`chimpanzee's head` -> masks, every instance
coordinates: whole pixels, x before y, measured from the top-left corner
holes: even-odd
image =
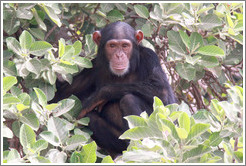
[[[113,23],[108,25],[100,31],[95,31],[93,34],[93,39],[95,43],[99,46],[98,52],[100,52],[104,54],[102,55],[107,57],[106,58],[109,63],[109,68],[113,75],[122,76],[128,73],[129,70],[132,65],[131,61],[137,61],[132,59],[137,58],[138,58],[138,45],[143,39],[143,32],[139,30],[135,31],[129,24],[122,22],[115,22]]]

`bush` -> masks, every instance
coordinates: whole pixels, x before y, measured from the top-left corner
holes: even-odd
[[[177,3],[143,4],[119,3],[115,4],[105,3],[100,4],[96,3],[67,4],[53,3],[3,3],[3,9],[3,114],[3,163],[19,162],[30,163],[68,162],[72,163],[119,162],[160,162],[177,163],[192,162],[201,163],[208,162],[243,163],[243,39],[243,3]],[[139,116],[126,116],[130,128],[119,138],[131,140],[128,149],[114,161],[103,150],[99,150],[96,144],[90,137],[91,133],[87,127],[90,119],[84,118],[79,120],[75,119],[83,106],[76,96],[72,96],[57,103],[48,104],[53,99],[56,89],[55,83],[57,79],[71,83],[75,75],[85,68],[93,67],[91,61],[95,57],[97,48],[92,39],[91,33],[95,30],[118,20],[128,22],[137,29],[141,29],[145,36],[143,45],[156,51],[178,99],[181,103],[164,106],[158,98],[154,99],[154,112],[149,116],[144,112]]]

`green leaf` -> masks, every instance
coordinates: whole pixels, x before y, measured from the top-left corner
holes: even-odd
[[[103,12],[107,13],[108,12],[114,9],[114,4],[110,3],[102,3],[100,6]]]
[[[80,41],[76,41],[73,45],[74,51],[75,49],[74,55],[79,55],[82,49],[82,43]]]
[[[42,131],[44,132],[40,133],[40,136],[45,140],[51,144],[55,146],[59,146],[59,140],[52,132],[48,131]]]
[[[90,121],[90,118],[86,117],[84,118],[80,118],[82,119],[77,120],[78,123],[85,126],[89,126],[88,125]]]
[[[185,31],[179,30],[179,33],[182,40],[186,47],[190,50],[192,50],[190,48],[190,44],[191,42],[189,36],[188,37],[187,33],[183,32]]]
[[[222,23],[220,19],[214,14],[209,14],[203,17],[201,17],[201,22],[199,26],[197,26],[203,30],[211,30],[216,27],[221,26],[222,26]]]
[[[186,138],[186,142],[197,137],[198,136],[202,134],[208,130],[210,126],[210,124],[206,124],[198,123],[192,126],[189,134],[187,140]]]
[[[190,37],[190,47],[189,47],[191,51],[191,52],[195,52],[196,50],[202,46],[203,46],[203,40],[202,36],[198,33],[197,32],[193,32]]]
[[[115,163],[111,157],[112,156],[107,155],[109,156],[104,157],[101,163]]]
[[[47,51],[51,49],[52,47],[53,46],[49,43],[44,41],[37,41],[33,43],[32,44],[30,49],[30,53],[37,56],[43,56],[46,52]]]
[[[38,97],[39,105],[40,103],[43,107],[47,105],[47,100],[46,96],[42,90],[38,88],[33,88],[35,92],[37,97]]]
[[[212,133],[209,137],[209,141],[210,139],[209,145],[215,147],[219,145],[222,141],[222,139],[220,135],[220,132],[216,132]]]
[[[234,28],[235,31],[239,32],[244,30],[243,25],[243,21],[242,20],[238,22]]]
[[[83,147],[82,152],[81,150],[82,159],[82,163],[95,163],[97,158],[96,154],[97,146],[95,142],[95,141],[92,142],[84,146]]]
[[[206,46],[200,47],[198,51],[198,53],[203,54],[201,55],[214,56],[225,56],[225,54],[223,50],[224,49],[219,48],[218,46],[212,45],[208,45]]]
[[[86,40],[86,45],[89,53],[92,52],[92,51],[95,47],[96,46],[92,38],[92,35],[90,34],[88,34],[85,36]]]
[[[31,157],[27,159],[29,159],[31,163],[50,163],[52,162],[48,159],[42,156],[37,156],[35,157]]]
[[[130,116],[123,117],[128,121],[128,125],[130,129],[135,127],[139,127],[144,126],[142,127],[147,127],[147,123],[145,122],[144,118],[134,115],[130,115]]]
[[[19,7],[17,11],[16,12],[16,16],[21,19],[25,19],[30,20],[32,19],[33,15],[31,11],[23,7]]]
[[[18,97],[24,105],[28,106],[29,104],[30,106],[30,100],[31,100],[29,95],[26,93],[22,93],[18,95]]]
[[[44,84],[39,85],[39,87],[44,93],[46,95],[47,101],[49,101],[54,98],[55,94],[55,91],[54,86],[53,86],[48,83],[44,83]]]
[[[171,136],[177,140],[179,140],[179,137],[174,124],[170,121],[166,119],[162,118],[159,114],[160,118],[159,120],[162,125],[169,128],[171,130],[169,130],[171,135],[173,135]]]
[[[123,157],[122,155],[122,160],[125,162],[130,163],[158,163],[163,160],[160,159],[164,159],[165,160],[161,154],[156,152],[139,149],[134,150],[136,149],[133,150],[135,151],[128,151],[124,152]],[[144,164],[140,164],[142,165]]]
[[[154,111],[158,111],[157,112],[162,114],[167,117],[170,113],[170,110],[166,108],[165,108],[163,103],[159,98],[155,96],[154,99],[153,107]]]
[[[35,8],[33,8],[31,9],[34,17],[35,17],[36,21],[41,29],[45,31],[47,31],[47,28],[43,21],[40,17]]]
[[[118,20],[123,20],[124,18],[124,17],[120,11],[118,10],[112,10],[107,14],[107,18],[111,21],[110,22],[120,21]]]
[[[40,60],[36,58],[33,58],[25,62],[26,68],[27,70],[37,75],[39,75],[42,69],[42,65]]]
[[[22,111],[26,109],[30,108],[30,106],[27,106],[21,103],[19,104],[17,104],[16,107],[18,111]]]
[[[43,31],[41,29],[37,28],[30,28],[29,30],[31,34],[37,38],[38,39],[42,40],[43,41],[45,37],[45,35]]]
[[[59,57],[62,57],[64,54],[65,50],[65,46],[61,39],[58,41],[59,45]]]
[[[211,68],[215,67],[219,65],[219,62],[217,58],[213,56],[201,56],[201,60],[200,58],[199,62],[200,60],[199,64],[207,68]]]
[[[87,68],[92,68],[93,65],[92,65],[91,61],[84,57],[75,57],[74,59],[74,63],[80,66],[80,67]]]
[[[7,159],[8,163],[15,162],[20,162],[21,157],[20,156],[20,155],[16,149],[11,149],[8,154],[7,157]]]
[[[76,65],[72,65],[61,63],[59,63],[58,66],[63,68],[66,73],[73,74],[78,72],[79,70],[77,66]]]
[[[244,159],[244,153],[239,151],[235,151],[237,152],[234,152],[234,156],[235,155],[237,160],[241,163],[243,163]]]
[[[81,152],[74,151],[71,156],[70,159],[70,163],[82,163],[83,158],[81,154],[79,153]]]
[[[214,8],[214,5],[212,3],[210,6],[206,7],[204,7],[197,12],[198,16],[199,15],[202,13],[209,11],[209,10]]]
[[[49,70],[45,73],[47,73],[47,77],[50,84],[53,85],[56,83],[56,79],[57,79],[56,73],[52,70]]]
[[[80,113],[82,109],[82,107],[81,100],[77,99],[79,98],[74,95],[72,95],[68,98],[71,99],[73,99],[75,101],[75,105],[74,106],[68,113],[70,116],[74,117],[78,117],[78,116]]]
[[[231,28],[234,28],[234,24],[229,13],[226,14],[227,22]]]
[[[150,18],[154,19],[158,21],[162,21],[162,10],[159,5],[155,5],[154,7],[154,11],[151,11],[150,14]]]
[[[60,105],[62,104],[58,103],[60,104],[56,103],[51,103],[53,104],[49,104],[45,106],[46,109],[50,111],[54,110],[56,108]]]
[[[21,47],[19,42],[13,37],[8,37],[6,40],[7,45],[8,49],[12,51],[16,54],[18,55],[22,55]]]
[[[142,26],[142,30],[144,34],[144,36],[149,37],[151,37],[151,35],[153,32],[153,26],[150,24],[145,24]]]
[[[148,127],[144,127],[140,126],[142,127],[137,127],[129,129],[122,134],[119,138],[122,139],[140,140],[141,139],[150,137],[154,137],[156,134],[152,132],[152,130]]]
[[[67,154],[63,151],[60,152],[59,150],[55,149],[50,149],[46,155],[47,157],[48,155],[48,159],[53,163],[65,163],[67,159]]]
[[[10,17],[8,21],[4,21],[3,28],[6,33],[8,33],[8,35],[11,35],[17,32],[20,27],[21,22],[19,20],[16,16],[15,12],[14,15],[12,15],[11,19]]]
[[[193,80],[194,79],[196,74],[196,70],[191,64],[185,63],[179,63],[176,65],[176,69],[180,76],[185,79],[189,81]]]
[[[179,126],[180,128],[184,128],[188,134],[190,131],[190,119],[188,115],[186,115],[188,114],[184,112],[182,113],[181,113],[178,119]]]
[[[51,7],[47,6],[43,4],[41,4],[41,5],[47,14],[54,23],[59,27],[61,27],[62,24],[59,18]]]
[[[17,82],[17,81],[16,77],[12,76],[6,76],[8,77],[4,77],[3,80],[3,95],[8,91],[10,90],[12,86],[14,86]]]
[[[19,100],[19,99],[11,94],[8,94],[8,93],[4,95],[3,98],[3,104],[16,104],[22,101]]]
[[[190,162],[190,160],[200,157],[204,154],[210,152],[212,149],[209,147],[202,145],[197,145],[199,146],[188,151],[183,154],[183,158],[182,162]]]
[[[188,133],[184,128],[180,128],[175,126],[175,128],[180,139],[186,139],[188,135]]]
[[[88,141],[87,140],[83,135],[73,135],[72,137],[68,138],[67,142],[66,143],[67,145],[65,149],[68,150],[74,150],[79,146],[84,144]]]
[[[14,62],[9,60],[6,61],[5,59],[3,62],[3,73],[7,74],[5,75],[17,76],[17,71],[16,66]]]
[[[32,44],[30,49],[30,53],[37,56],[43,56],[46,52],[52,48],[52,45],[47,42],[43,41],[37,41],[33,43]]]
[[[19,38],[21,48],[23,49],[26,54],[30,48],[32,43],[35,41],[31,34],[27,31],[25,31],[27,30],[23,31]]]
[[[61,105],[60,105],[53,110],[52,112],[54,117],[56,117],[60,116],[65,113],[69,111],[74,107],[75,103],[76,102],[72,99],[64,99],[58,103],[61,103]]]
[[[22,124],[21,128],[20,129],[20,142],[24,149],[25,148],[30,148],[32,144],[34,144],[36,140],[36,136],[34,130],[33,132],[32,128],[25,124]]]
[[[70,61],[74,54],[75,50],[75,48],[73,46],[69,45],[68,44],[65,48],[64,54],[63,54],[61,59],[63,60],[67,60]]]
[[[172,31],[168,31],[167,33],[169,44],[169,48],[174,52],[180,55],[185,56],[186,56],[187,53],[185,44],[183,43],[182,39],[179,34],[179,32]]]
[[[37,131],[39,128],[39,119],[37,118],[35,113],[28,113],[26,114],[21,117],[20,116],[20,121],[25,124],[31,127],[32,129]]]
[[[44,140],[40,140],[36,141],[33,145],[32,143],[31,149],[34,150],[34,153],[38,153],[42,150],[46,149],[48,146],[48,142],[47,142]]]
[[[69,131],[66,127],[66,123],[64,121],[57,117],[51,117],[50,119],[49,117],[48,124],[48,131],[52,132],[54,135],[58,137],[60,143],[64,143],[68,137],[69,133]]]
[[[135,12],[141,17],[147,19],[149,18],[149,12],[147,8],[145,6],[141,5],[134,5]]]
[[[235,36],[231,35],[229,35],[229,37],[236,41],[242,45],[243,45],[243,35],[241,34],[239,34]]]

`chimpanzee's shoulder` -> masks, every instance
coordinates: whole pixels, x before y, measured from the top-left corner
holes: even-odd
[[[156,53],[151,49],[140,45],[139,48],[141,58],[146,60],[148,61],[152,61],[159,62],[159,59]]]

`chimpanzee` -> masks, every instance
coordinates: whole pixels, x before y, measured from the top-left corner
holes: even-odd
[[[163,102],[166,105],[177,102],[176,101],[174,94],[169,84],[166,76],[161,67],[158,57],[155,52],[148,48],[141,46],[140,43],[143,39],[143,32],[139,30],[135,31],[129,24],[122,22],[115,22],[108,25],[101,30],[93,32],[93,40],[98,46],[97,56],[92,62],[94,67],[90,69],[85,69],[78,75],[74,79],[72,85],[66,84],[58,86],[55,98],[57,100],[68,97],[72,94],[76,95],[81,100],[83,108],[78,118],[82,117],[85,115],[90,118],[89,128],[93,131],[93,138],[99,146],[108,151],[113,157],[126,149],[128,145],[128,141],[117,139],[121,134],[129,128],[126,120],[122,117],[130,115],[139,115],[145,110],[149,115],[153,110],[153,97],[156,96],[160,98]]]

